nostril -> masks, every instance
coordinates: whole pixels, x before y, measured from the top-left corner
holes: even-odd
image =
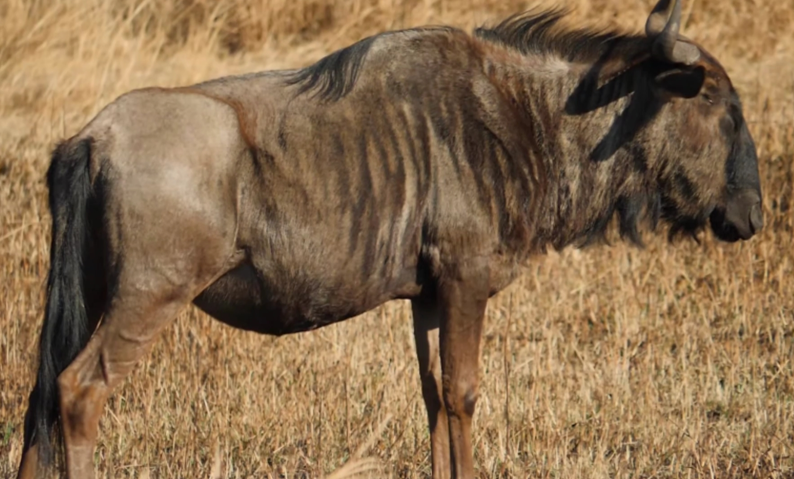
[[[750,224],[753,234],[759,232],[763,227],[763,216],[760,203],[756,203],[751,209],[750,214]]]

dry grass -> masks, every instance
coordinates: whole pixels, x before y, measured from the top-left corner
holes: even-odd
[[[794,477],[794,299],[791,195],[794,154],[794,4],[777,0],[687,0],[685,30],[723,60],[741,92],[761,158],[767,225],[763,234],[747,244],[723,245],[707,236],[702,245],[652,240],[644,252],[620,245],[539,257],[521,280],[490,303],[482,364],[484,383],[475,422],[476,459],[481,477]],[[75,132],[110,99],[134,87],[184,85],[215,76],[307,63],[358,38],[384,29],[431,23],[448,23],[468,27],[523,9],[527,3],[514,0],[254,0],[249,2],[194,0],[6,0],[0,3],[0,352],[0,477],[12,477],[20,456],[23,409],[33,373],[48,256],[49,221],[43,175],[54,141]],[[319,331],[279,339],[231,330],[192,309],[184,313],[112,398],[103,417],[96,460],[100,477],[317,477],[337,471],[336,476],[428,477],[429,445],[415,364],[408,308],[395,302],[364,316]],[[640,29],[652,0],[569,0],[579,16]]]

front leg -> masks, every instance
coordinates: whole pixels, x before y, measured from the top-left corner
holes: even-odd
[[[440,280],[438,288],[438,299],[441,310],[440,345],[443,396],[448,418],[451,447],[452,477],[457,478],[474,478],[474,471],[471,433],[471,424],[478,396],[480,347],[485,311],[489,290],[489,275],[487,267],[478,262],[469,262],[447,270]]]
[[[450,448],[448,422],[446,411],[443,404],[442,380],[439,347],[439,335],[440,311],[435,297],[416,299],[412,301],[412,306],[415,341],[423,396],[429,423],[431,446],[432,479],[450,479]]]

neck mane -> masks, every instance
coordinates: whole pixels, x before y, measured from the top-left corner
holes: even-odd
[[[546,172],[546,189],[531,222],[536,233],[535,246],[542,249],[547,243],[559,250],[569,244],[586,245],[603,236],[613,216],[617,215],[621,236],[641,245],[638,223],[645,211],[654,226],[659,214],[659,198],[653,194],[650,158],[642,143],[643,130],[662,106],[653,96],[645,69],[636,67],[649,58],[650,41],[644,36],[611,30],[571,29],[560,25],[567,12],[558,9],[512,16],[494,27],[475,29],[474,36],[483,48],[483,64],[487,74],[524,118],[531,146],[528,160],[540,166],[537,170]]]

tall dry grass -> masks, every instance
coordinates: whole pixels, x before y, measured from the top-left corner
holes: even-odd
[[[701,245],[653,239],[644,251],[621,245],[538,257],[524,277],[490,303],[482,362],[483,386],[475,422],[476,459],[481,477],[794,477],[794,297],[791,199],[794,152],[794,4],[772,0],[686,0],[684,29],[722,60],[739,88],[760,154],[767,226],[761,236],[746,244],[724,245],[706,236]],[[529,6],[518,0],[223,0],[6,0],[0,3],[0,455],[0,477],[12,477],[20,456],[23,410],[32,379],[48,257],[49,222],[43,176],[54,141],[74,133],[108,101],[131,88],[182,85],[222,75],[306,64],[335,49],[379,30],[443,22],[468,28]],[[318,331],[279,339],[232,330],[191,309],[184,313],[112,398],[102,421],[96,460],[99,477],[317,477],[337,471],[335,476],[428,477],[429,441],[416,371],[408,308],[397,301],[356,319]],[[566,0],[578,18],[640,30],[652,0]]]

